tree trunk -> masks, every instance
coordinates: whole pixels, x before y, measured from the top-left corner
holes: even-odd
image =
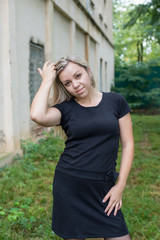
[[[139,40],[137,43],[137,61],[140,62],[140,55],[139,44]]]
[[[139,41],[137,43],[137,61],[139,62],[143,62],[143,40]]]
[[[143,62],[143,39],[141,42],[141,62]]]

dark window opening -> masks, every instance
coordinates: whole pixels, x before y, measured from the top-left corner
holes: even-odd
[[[37,68],[42,68],[44,63],[44,46],[30,42],[30,57],[29,74],[29,84],[30,100],[30,104],[31,104],[33,99],[39,88],[42,80],[38,72]]]

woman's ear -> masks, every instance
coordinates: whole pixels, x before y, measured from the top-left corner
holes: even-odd
[[[88,70],[90,77],[94,77],[93,76],[92,72],[89,66],[88,69]]]

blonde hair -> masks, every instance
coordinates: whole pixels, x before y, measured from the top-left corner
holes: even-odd
[[[55,80],[53,84],[53,104],[57,104],[65,101],[69,101],[69,100],[74,97],[69,93],[61,82],[59,78],[59,73],[65,69],[69,62],[75,63],[75,64],[79,65],[85,69],[88,74],[90,78],[92,87],[96,87],[95,79],[94,79],[93,75],[91,75],[89,70],[90,68],[87,61],[84,59],[75,55],[68,55],[68,56],[60,58],[55,65],[55,67],[57,75]],[[66,139],[66,136],[64,132],[61,127],[62,126],[57,126],[59,127],[55,127],[54,130],[55,136],[60,136],[64,139]]]

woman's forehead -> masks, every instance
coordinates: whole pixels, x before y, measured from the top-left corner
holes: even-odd
[[[73,77],[76,72],[82,70],[83,68],[83,67],[75,63],[69,62],[65,68],[65,69],[60,72],[59,75],[60,79],[63,79],[67,77]]]

